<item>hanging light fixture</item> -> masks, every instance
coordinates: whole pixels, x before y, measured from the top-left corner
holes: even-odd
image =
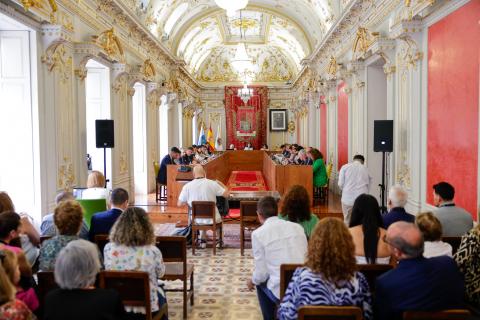
[[[253,95],[253,90],[252,88],[248,88],[247,83],[245,80],[244,83],[243,88],[239,89],[238,90],[237,95],[244,103],[246,105]]]
[[[215,0],[215,2],[218,6],[226,11],[228,17],[231,17],[235,15],[236,11],[243,9],[247,6],[248,2],[248,0]]]
[[[256,71],[253,61],[249,56],[247,52],[246,45],[246,38],[244,34],[244,31],[242,27],[243,23],[242,13],[240,10],[240,22],[239,26],[240,32],[240,42],[237,44],[236,51],[234,58],[231,60],[231,64],[237,73],[245,76],[249,73],[255,73]]]

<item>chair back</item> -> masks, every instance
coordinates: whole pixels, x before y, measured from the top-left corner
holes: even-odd
[[[135,271],[103,271],[100,273],[99,282],[100,288],[114,290],[118,292],[122,301],[125,306],[130,306],[145,307],[146,315],[145,319],[151,319],[152,316],[151,311],[150,292],[149,275],[147,272]]]
[[[94,241],[98,248],[102,256],[103,256],[104,249],[107,243],[108,245],[109,241],[109,235],[107,234],[98,234],[94,236]]]
[[[328,181],[329,180],[332,172],[333,167],[333,163],[331,162],[329,162],[326,169],[327,177]]]
[[[94,214],[100,212],[105,211],[107,210],[107,206],[106,199],[79,199],[78,202],[82,207],[84,212],[84,218],[89,228],[90,228],[91,223],[91,219]]]
[[[257,201],[241,201],[240,204],[240,216],[241,218],[246,217],[257,217]]]
[[[375,291],[375,287],[376,279],[384,273],[389,271],[393,269],[393,266],[390,264],[357,264],[358,271],[362,273],[365,277],[369,285],[370,291],[373,292]]]
[[[40,236],[40,245],[42,245],[44,241],[51,239],[53,236]]]
[[[158,173],[160,169],[160,165],[158,161],[153,161],[154,170],[155,174],[155,179],[158,175]]]
[[[433,312],[417,311],[407,311],[403,313],[403,319],[406,320],[465,320],[469,318],[471,314],[468,310],[464,309],[447,310]]]
[[[192,204],[192,221],[194,221],[199,218],[204,219],[213,219],[214,224],[215,222],[215,216],[216,209],[215,211],[216,206],[215,202],[211,201],[193,201]]]
[[[164,262],[182,262],[186,264],[187,258],[187,242],[186,237],[182,236],[156,236],[156,247],[160,250],[162,254],[162,258]]]
[[[362,320],[363,316],[362,309],[358,307],[354,306],[343,306],[339,307],[335,306],[303,306],[298,309],[298,320],[329,320],[333,319],[338,320]]]
[[[461,237],[442,237],[442,241],[443,241],[450,244],[452,247],[452,254],[455,254],[460,246],[461,242]]]
[[[302,264],[282,264],[280,267],[280,300],[282,300],[285,294],[287,287],[291,280],[296,269],[303,266]]]
[[[45,301],[45,298],[48,292],[59,287],[54,278],[54,272],[52,271],[38,271],[37,275],[38,287],[38,299],[40,303],[40,305],[44,305]]]

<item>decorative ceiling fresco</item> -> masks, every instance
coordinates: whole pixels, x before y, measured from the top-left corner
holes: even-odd
[[[248,54],[256,64],[257,72],[250,80],[257,82],[285,82],[294,79],[302,68],[301,62],[310,55],[319,44],[351,0],[250,0],[246,9],[237,12],[235,16],[229,17],[216,5],[214,0],[128,0],[131,6],[135,6],[136,13],[153,34],[159,38],[169,50],[181,60],[185,61],[187,70],[200,82],[237,82],[241,80],[229,63],[235,55],[235,47],[240,41],[246,44]]]

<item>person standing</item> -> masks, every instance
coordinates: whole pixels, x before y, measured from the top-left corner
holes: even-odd
[[[339,174],[338,185],[342,191],[342,195],[341,199],[342,209],[345,224],[348,226],[350,222],[351,214],[353,206],[355,200],[360,194],[369,193],[370,186],[372,178],[369,176],[368,170],[364,164],[365,158],[361,155],[355,155],[352,162],[341,167]]]
[[[176,147],[172,147],[169,154],[164,157],[161,162],[159,171],[157,177],[158,184],[159,183],[163,185],[167,185],[167,165],[170,165],[175,164],[175,160],[179,159],[181,154],[180,150]]]

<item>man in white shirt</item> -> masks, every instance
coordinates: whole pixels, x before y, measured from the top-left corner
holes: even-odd
[[[369,193],[370,186],[372,178],[370,176],[367,169],[364,165],[365,158],[361,155],[355,155],[352,162],[341,167],[339,174],[338,185],[342,191],[341,204],[342,202],[342,210],[344,217],[344,221],[348,227],[349,226],[353,204],[355,200],[360,194]]]
[[[280,294],[279,290],[280,280],[280,264],[296,263],[303,264],[307,251],[307,240],[303,228],[298,224],[278,219],[278,209],[276,200],[272,197],[264,197],[257,203],[257,212],[258,218],[262,226],[252,232],[252,251],[254,259],[254,271],[251,279],[247,280],[247,287],[252,291],[256,285],[257,294],[264,319],[274,319],[274,315],[276,306],[279,302]]]
[[[201,165],[196,165],[193,169],[194,180],[187,183],[183,188],[179,196],[177,205],[182,206],[186,204],[191,208],[193,201],[211,201],[216,203],[216,197],[221,196],[228,197],[228,189],[224,184],[219,181],[215,181],[207,179],[204,169]],[[200,237],[201,248],[206,248],[206,232],[201,230]],[[208,225],[213,223],[212,219],[196,219],[195,223]],[[221,221],[221,217],[218,211],[216,207],[216,221]]]

